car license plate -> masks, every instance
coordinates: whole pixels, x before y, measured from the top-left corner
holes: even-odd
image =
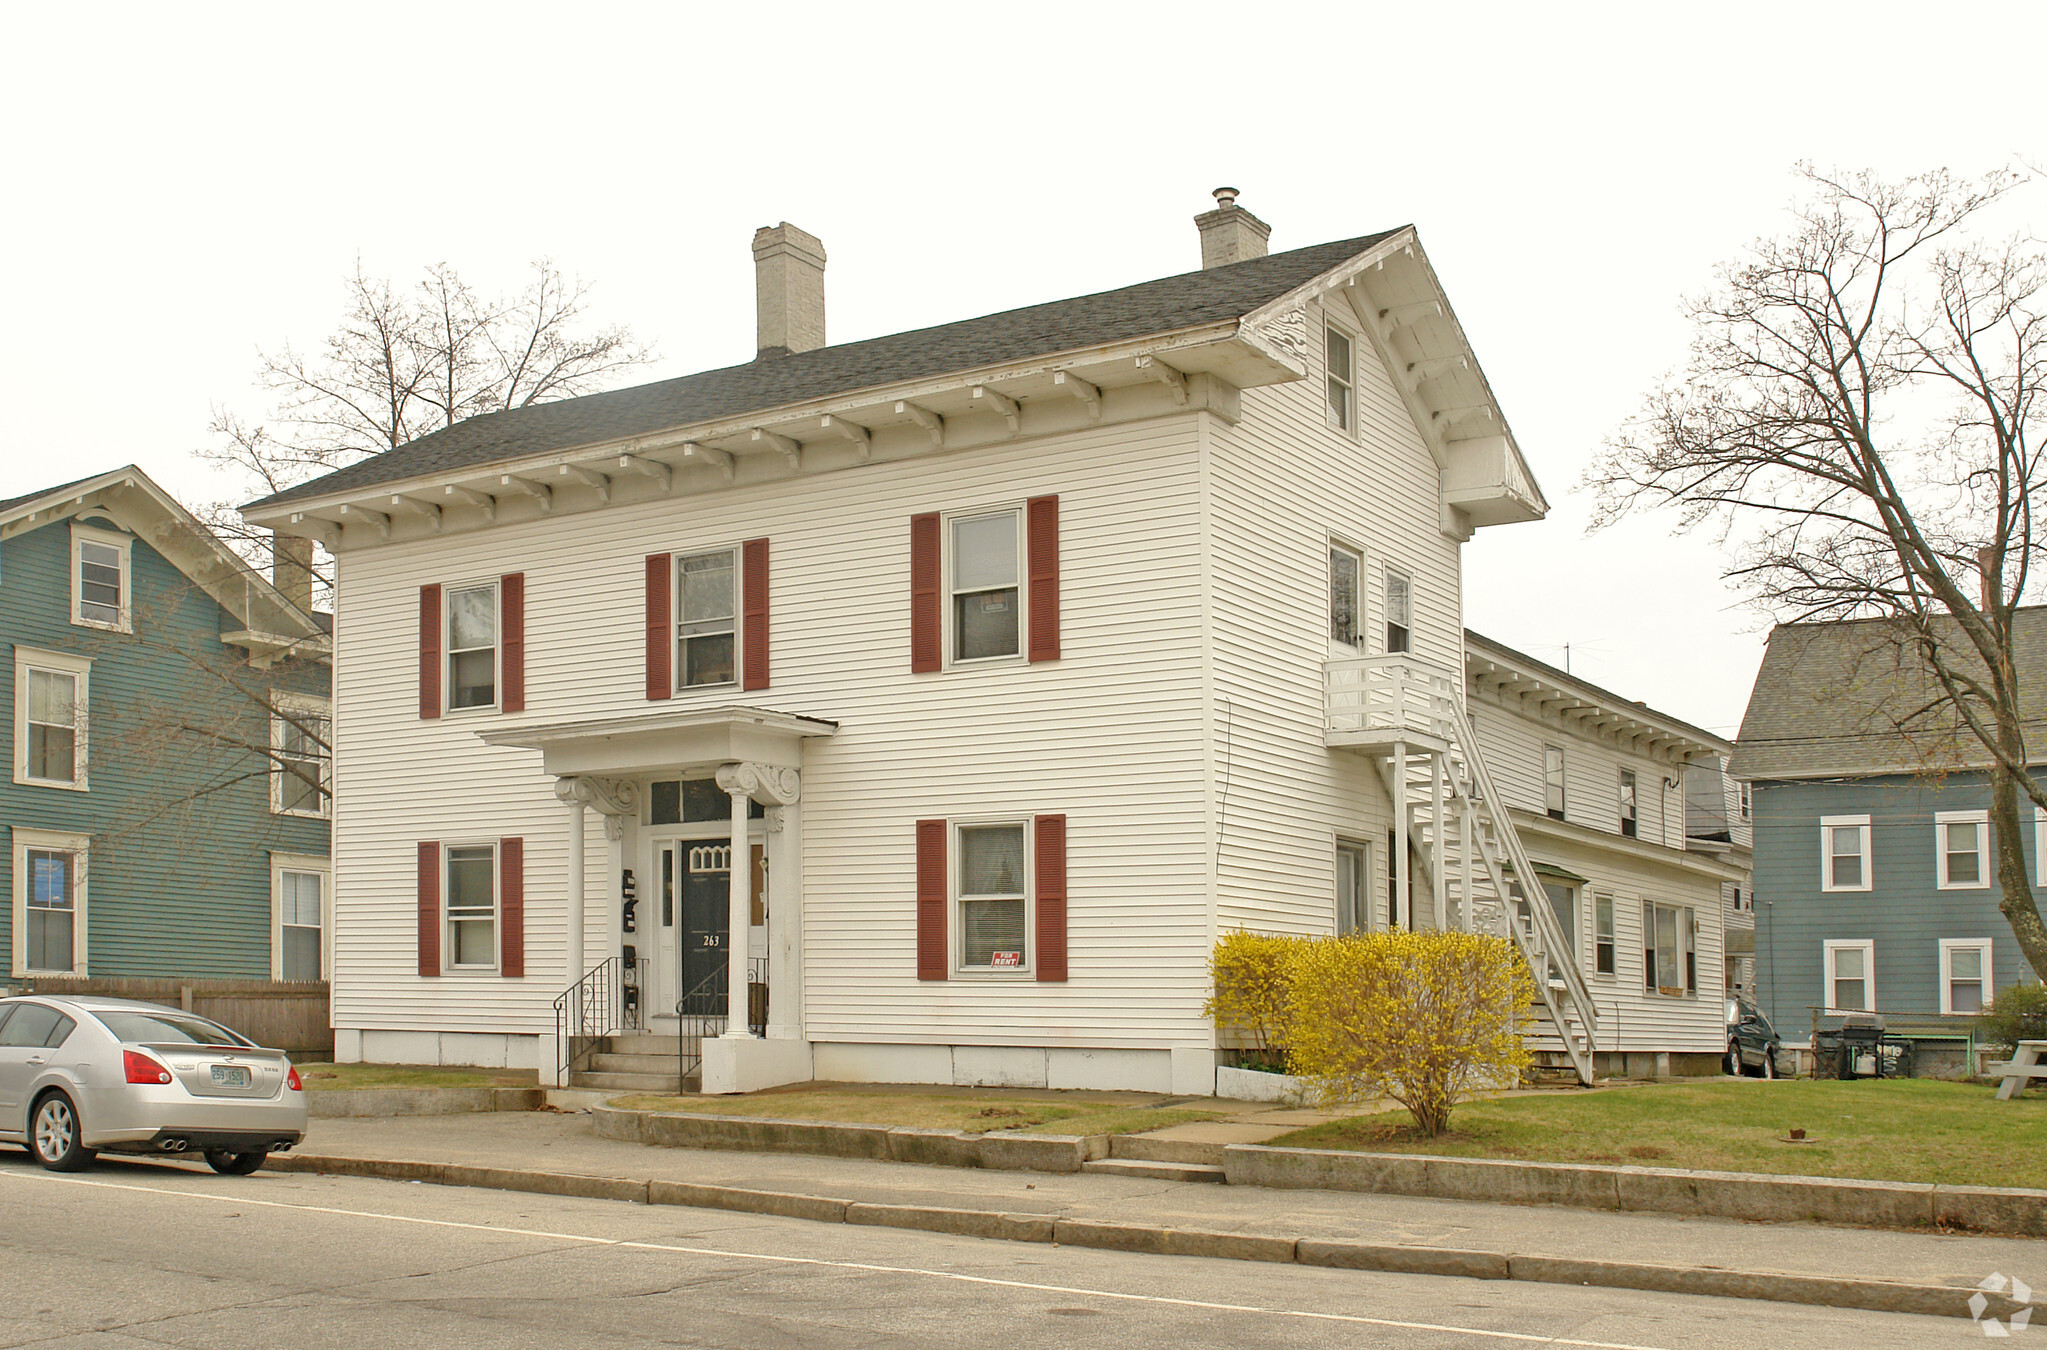
[[[211,1080],[213,1085],[218,1087],[245,1088],[251,1085],[251,1072],[249,1068],[241,1066],[211,1065]]]

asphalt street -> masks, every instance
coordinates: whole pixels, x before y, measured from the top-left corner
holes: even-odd
[[[1327,1347],[1641,1347],[1665,1350],[1971,1345],[1984,1333],[1966,1321],[1550,1285],[1405,1276],[1041,1246],[700,1210],[282,1173],[230,1179],[188,1167],[105,1162],[82,1176],[54,1177],[13,1152],[0,1154],[0,1345],[127,1350],[131,1347],[268,1348],[660,1346],[759,1347],[1217,1346],[1305,1350]]]

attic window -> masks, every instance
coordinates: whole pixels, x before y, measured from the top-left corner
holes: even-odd
[[[1328,415],[1331,424],[1341,430],[1353,431],[1355,422],[1353,349],[1350,338],[1332,325],[1326,329],[1326,372]]]
[[[72,621],[75,625],[129,632],[131,613],[130,574],[131,536],[74,522],[71,532],[73,610]]]

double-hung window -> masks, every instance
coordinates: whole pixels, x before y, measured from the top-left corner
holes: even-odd
[[[1992,939],[1943,939],[1939,941],[1941,1013],[1945,1015],[1974,1015],[1989,1006],[1993,992]]]
[[[1015,509],[951,518],[949,555],[953,662],[1015,657],[1021,654],[1021,513]]]
[[[1935,823],[1937,849],[1938,889],[1986,889],[1990,883],[1987,853],[1987,811],[1936,812]]]
[[[1327,415],[1330,425],[1347,432],[1354,431],[1356,418],[1355,401],[1355,372],[1352,340],[1346,334],[1332,325],[1325,329],[1326,359]]]
[[[332,787],[331,712],[325,700],[279,694],[274,700],[271,722],[272,778],[272,812],[279,814],[325,817],[329,814]]]
[[[959,867],[957,880],[959,949],[958,960],[962,970],[1019,970],[1028,968],[1030,947],[1028,887],[1029,865],[1026,823],[1018,822],[960,825],[957,829]]]
[[[1696,937],[1692,911],[1689,907],[1670,906],[1650,902],[1643,905],[1645,972],[1645,991],[1668,996],[1684,996],[1697,994]]]
[[[677,662],[678,684],[682,687],[700,687],[735,683],[738,620],[737,593],[738,564],[735,550],[725,549],[681,556],[677,559]]]
[[[1612,976],[1616,974],[1616,941],[1614,900],[1610,894],[1595,894],[1594,901],[1595,941],[1594,970],[1597,975]]]
[[[35,974],[86,975],[86,837],[42,831],[17,826],[12,829],[13,906],[12,973],[17,977]]]
[[[1565,770],[1563,748],[1552,745],[1544,745],[1543,762],[1545,809],[1550,817],[1561,820],[1565,818]]]
[[[1412,589],[1410,577],[1405,573],[1389,567],[1384,576],[1385,626],[1384,640],[1386,655],[1411,652],[1411,622]]]
[[[271,854],[273,901],[273,940],[272,979],[299,982],[325,979],[325,901],[329,863],[324,857],[275,853]]]
[[[1362,560],[1358,552],[1333,542],[1329,549],[1329,635],[1331,642],[1352,647],[1359,646],[1362,627],[1360,620],[1360,591],[1362,572]]]
[[[491,844],[449,844],[445,850],[446,942],[447,964],[450,969],[493,969],[497,964],[497,849]]]
[[[1854,1011],[1872,1011],[1876,1008],[1873,973],[1873,940],[1836,940],[1830,939],[1823,942],[1823,975],[1825,990],[1826,1011],[1835,1014]]]
[[[125,632],[131,630],[130,571],[131,537],[125,534],[74,523],[71,532],[72,622],[77,625]]]
[[[1748,781],[1743,781],[1738,784],[1739,807],[1739,818],[1744,822],[1751,821],[1753,809],[1752,785]]]
[[[1868,815],[1821,817],[1821,837],[1822,891],[1868,891],[1872,889],[1871,846],[1871,821]]]
[[[1632,838],[1638,836],[1637,776],[1633,770],[1622,769],[1619,773],[1619,799],[1620,831],[1623,836]]]
[[[15,693],[16,697],[14,781],[20,784],[83,790],[87,789],[86,718],[91,662],[81,658],[17,646],[15,650]]]
[[[1368,850],[1364,843],[1339,839],[1335,851],[1335,930],[1339,936],[1368,930]]]
[[[498,584],[494,583],[450,589],[447,594],[446,684],[449,709],[487,708],[496,705],[498,694]]]

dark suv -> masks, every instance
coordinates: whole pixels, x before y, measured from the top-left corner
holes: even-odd
[[[1778,1057],[1782,1048],[1781,1037],[1760,1009],[1743,997],[1733,996],[1726,999],[1726,1024],[1728,1043],[1725,1066],[1729,1074],[1754,1074],[1766,1079],[1776,1079]]]

